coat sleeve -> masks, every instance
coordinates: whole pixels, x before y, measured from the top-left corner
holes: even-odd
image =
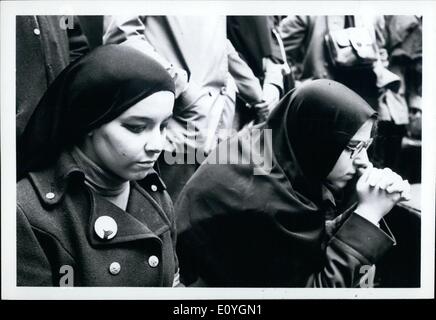
[[[49,261],[36,236],[27,218],[18,204],[17,209],[17,286],[53,286],[52,282],[53,280],[51,268]]]
[[[281,47],[283,44],[282,39],[278,36],[278,32],[274,24],[273,17],[271,16],[266,17],[268,28],[271,35],[270,40],[271,55],[263,59],[264,73],[265,76],[264,83],[268,83],[273,84],[279,88],[282,96],[283,95],[284,85],[283,73],[286,71],[287,65],[285,65],[284,56],[282,56]]]
[[[280,35],[282,39],[288,61],[293,61],[291,62],[299,61],[301,57],[301,49],[306,40],[309,35],[309,18],[305,16],[289,16],[284,19],[280,22],[279,29]]]
[[[268,83],[271,84],[275,85],[280,91],[280,93],[283,93],[284,86],[283,81],[283,73],[284,65],[282,64],[275,63],[272,59],[268,58],[264,58],[263,60],[264,72],[265,77],[264,80],[264,84]]]
[[[105,16],[104,21],[103,44],[124,44],[132,47],[144,53],[153,58],[163,66],[170,74],[174,81],[176,89],[176,97],[181,97],[182,105],[187,106],[192,105],[195,101],[199,99],[200,94],[198,85],[188,80],[188,74],[186,70],[175,66],[162,55],[156,49],[148,40],[146,36],[146,23],[147,16]]]
[[[103,44],[117,44],[124,43],[152,57],[160,63],[164,68],[169,69],[172,64],[156,51],[156,50],[145,37],[146,26],[145,25],[146,16],[105,16],[104,19]]]
[[[246,101],[250,103],[259,103],[262,99],[262,90],[259,79],[255,76],[253,72],[247,64],[239,55],[229,40],[226,41],[229,71],[231,75],[234,79],[239,92],[244,99]]]
[[[352,287],[365,286],[362,282],[370,269],[386,252],[393,245],[394,241],[385,233],[379,228],[370,222],[356,214],[352,213],[330,240],[326,249],[326,257],[325,264],[321,272],[310,275],[307,282],[307,286],[312,287]]]
[[[74,27],[71,29],[67,29],[67,32],[69,44],[69,56],[71,62],[80,57],[88,53],[90,49],[89,50],[89,45],[88,40],[86,36],[83,32],[81,27],[79,18],[75,15],[73,18],[74,23]]]

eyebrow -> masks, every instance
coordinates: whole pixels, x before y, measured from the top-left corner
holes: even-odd
[[[124,121],[128,120],[132,120],[147,121],[155,122],[155,120],[156,119],[145,116],[130,116],[123,119]],[[173,114],[170,114],[169,116],[165,118],[162,122],[164,122],[168,121],[172,118]]]
[[[349,140],[348,144],[346,145],[357,145],[362,142],[364,142],[364,140]]]

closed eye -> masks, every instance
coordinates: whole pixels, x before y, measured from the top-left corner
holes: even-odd
[[[363,141],[359,141],[353,140],[351,142],[350,140],[347,146],[347,148],[352,149],[354,149],[358,147],[358,145]]]
[[[123,128],[124,127],[133,133],[140,133],[146,130],[147,126],[145,125],[139,125],[127,124],[123,124]]]
[[[169,117],[161,123],[160,130],[162,131],[166,129],[168,125],[171,118],[171,116]]]

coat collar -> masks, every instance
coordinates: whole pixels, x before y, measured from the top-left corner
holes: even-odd
[[[55,166],[36,172],[30,172],[29,174],[33,182],[41,201],[47,205],[53,205],[61,201],[68,187],[72,180],[77,179],[82,182],[84,181],[84,173],[69,152],[63,152],[60,156]],[[139,185],[148,191],[152,191],[153,192],[166,190],[166,185],[155,170],[153,168],[148,175],[142,180],[138,182]]]
[[[87,228],[87,236],[91,244],[96,247],[112,245],[120,243],[139,240],[152,239],[161,245],[161,241],[158,236],[170,229],[170,224],[168,220],[160,207],[155,207],[138,189],[136,184],[132,182],[128,205],[126,212],[115,205],[96,194],[95,192],[89,189],[91,204],[89,222]],[[96,233],[94,229],[95,223],[98,218],[103,216],[110,217],[116,222],[118,230],[114,238],[109,240],[100,238]]]
[[[61,202],[70,184],[74,183],[81,184],[87,189],[90,210],[87,228],[87,236],[91,244],[95,246],[110,245],[118,243],[144,239],[154,239],[160,243],[161,241],[158,236],[169,229],[171,224],[165,213],[161,207],[147,192],[162,192],[166,188],[163,182],[154,170],[144,179],[139,183],[132,181],[128,204],[126,212],[97,194],[84,184],[84,173],[68,152],[63,152],[56,165],[41,171],[29,173],[30,178],[42,203],[47,207],[53,206]],[[94,230],[95,221],[102,216],[108,216],[114,219],[118,228],[116,236],[109,240],[100,239],[97,235]],[[75,210],[83,210],[83,204],[78,203],[74,203],[78,208]]]
[[[56,164],[55,165],[43,170],[29,173],[30,178],[33,183],[39,197],[42,203],[49,206],[58,204],[63,198],[69,184],[76,179],[82,182],[84,181],[84,173],[68,152],[64,152],[60,156]]]
[[[326,187],[323,183],[321,188],[322,188],[321,192],[322,200],[325,201],[329,202],[333,207],[336,207],[336,202],[335,198],[333,194],[328,187]]]

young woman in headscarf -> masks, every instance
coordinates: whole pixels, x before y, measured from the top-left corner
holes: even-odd
[[[250,131],[244,131],[219,146],[199,169],[184,189],[176,205],[178,232],[178,250],[183,282],[188,285],[234,287],[357,287],[364,275],[368,279],[370,269],[395,242],[382,219],[397,202],[407,198],[410,185],[390,170],[373,168],[368,159],[366,150],[371,140],[371,132],[376,116],[372,108],[354,92],[339,83],[328,80],[316,80],[287,94],[264,124]],[[343,192],[356,179],[352,194],[358,201],[348,208],[344,205]],[[231,151],[226,158],[218,154],[225,149]]]
[[[112,45],[100,47],[71,64],[57,77],[40,102],[17,146],[17,164],[19,181],[17,185],[17,286],[178,286],[178,263],[175,251],[175,225],[172,203],[159,176],[153,168],[164,144],[166,124],[172,115],[174,99],[174,84],[167,72],[152,59],[129,47]]]

